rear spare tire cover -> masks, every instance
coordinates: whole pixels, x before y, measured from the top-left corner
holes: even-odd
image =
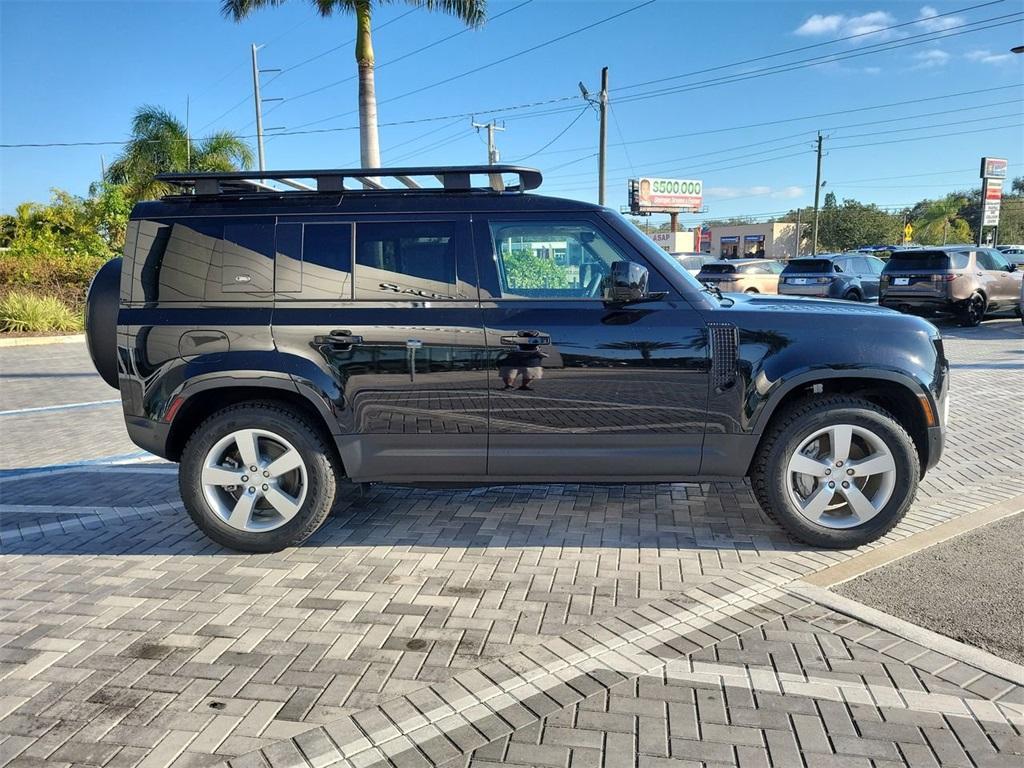
[[[103,265],[94,277],[87,293],[85,319],[87,345],[94,366],[103,379],[115,389],[119,388],[117,357],[117,321],[120,298],[120,281],[122,265],[122,258],[116,258]]]

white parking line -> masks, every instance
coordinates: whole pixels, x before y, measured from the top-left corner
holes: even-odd
[[[0,417],[21,415],[25,414],[49,412],[67,410],[103,407],[121,403],[121,399],[113,399],[109,400],[93,401],[86,402],[47,406],[33,407],[0,411]]]

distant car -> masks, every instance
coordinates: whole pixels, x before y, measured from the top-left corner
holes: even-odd
[[[880,304],[903,312],[917,314],[947,314],[955,316],[964,326],[978,326],[988,314],[1007,311],[1017,311],[1023,273],[1002,254],[993,248],[970,246],[947,246],[894,253],[882,273]]]
[[[718,260],[705,264],[696,276],[699,281],[718,287],[722,292],[758,293],[777,294],[778,276],[783,271],[783,263],[768,259],[735,259],[733,260]]]
[[[1009,263],[1017,265],[1019,270],[1024,264],[1024,246],[1001,246],[997,248],[1003,255]]]
[[[843,299],[854,301],[875,300],[878,296],[880,278],[885,262],[873,256],[857,253],[821,254],[817,256],[793,259],[787,263],[779,279],[778,294]]]
[[[703,253],[685,252],[678,252],[669,254],[678,261],[683,268],[687,270],[690,274],[697,275],[705,264],[716,260],[711,255]]]

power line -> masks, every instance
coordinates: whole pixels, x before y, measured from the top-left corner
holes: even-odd
[[[649,91],[618,99],[619,103],[626,103],[696,90],[721,85],[731,84],[821,65],[890,51],[911,46],[934,42],[957,36],[988,30],[1015,23],[1024,12],[1013,13],[956,26],[939,32],[924,33],[901,42],[888,42],[869,45],[846,53],[832,54],[786,63],[749,72],[685,84],[680,86]],[[1000,22],[973,29],[966,28],[994,21]],[[921,37],[927,39],[911,39]]]
[[[509,162],[520,163],[533,157],[539,154],[556,142],[570,130],[589,109],[589,105],[583,107],[577,115],[555,136],[538,150],[515,160]]]
[[[379,101],[378,105],[390,103],[463,78],[549,46],[644,8],[652,4],[658,0],[646,0],[645,2],[562,34],[543,42],[465,71],[425,85],[395,96]],[[352,114],[358,110],[351,110],[346,112],[333,115],[297,126],[301,128]]]
[[[776,52],[727,64],[707,68],[691,72],[678,74],[619,87],[619,90],[626,90],[720,70],[757,62],[793,53],[800,52],[898,29],[904,27],[932,21],[936,19],[963,13],[980,8],[1003,3],[1006,0],[992,0],[992,1],[966,7],[928,17],[842,37],[808,45]]]
[[[374,65],[375,71],[404,60],[471,31],[470,27],[464,27],[458,31],[419,48],[392,59]],[[356,79],[357,75],[353,75],[284,99],[284,103],[289,103],[313,95]],[[486,20],[490,24],[498,19],[519,9],[533,2],[533,0],[527,0]]]

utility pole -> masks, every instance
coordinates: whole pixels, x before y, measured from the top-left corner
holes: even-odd
[[[819,224],[819,204],[821,183],[823,137],[819,130],[817,137],[817,153],[816,176],[814,202],[814,213],[812,243],[812,256],[817,255]]]
[[[186,119],[185,123],[186,133],[186,151],[187,159],[186,170],[191,170],[191,150],[190,127],[190,96],[187,95],[186,100]]]
[[[601,88],[599,96],[599,114],[600,118],[599,133],[599,166],[598,173],[599,179],[598,202],[601,206],[605,205],[606,157],[608,92],[608,77],[609,71],[608,67],[603,67],[601,75]]]
[[[257,55],[258,50],[264,46],[257,46],[254,42],[251,47],[253,86],[256,124],[259,170],[264,172],[265,166],[262,113],[262,102],[260,92],[259,71]]]
[[[471,123],[472,127],[478,130],[485,128],[487,129],[488,163],[490,165],[498,164],[500,157],[499,152],[496,146],[494,132],[506,130],[504,126],[498,126],[494,120],[486,124],[481,124],[474,122]]]

